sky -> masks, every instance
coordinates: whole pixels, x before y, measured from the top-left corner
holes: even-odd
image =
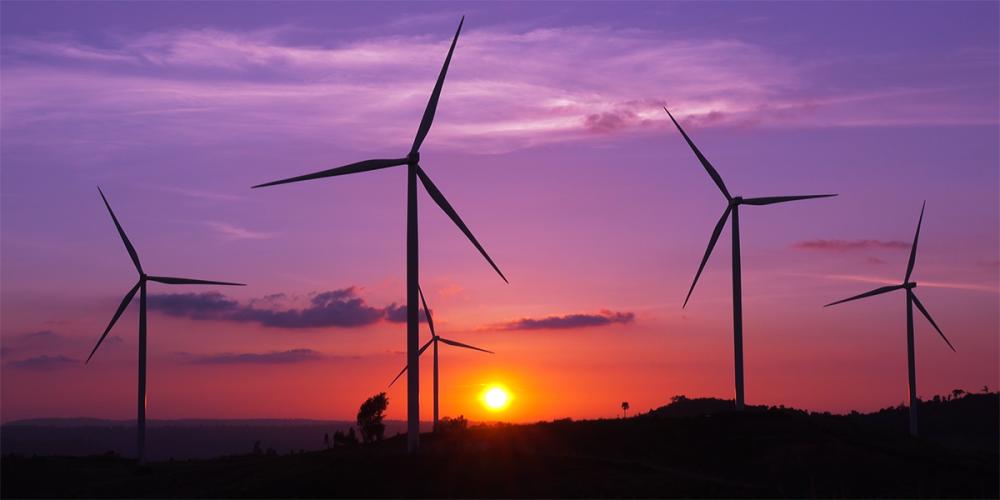
[[[838,193],[836,198],[740,209],[746,402],[837,412],[874,410],[906,400],[905,295],[896,293],[823,309],[829,302],[901,280],[922,202],[926,207],[914,275],[918,295],[957,350],[953,353],[921,316],[915,318],[918,395],[1000,386],[1000,30],[998,2],[571,3],[126,2],[2,2],[0,8],[0,417],[4,421],[36,417],[135,418],[138,303],[131,305],[89,364],[83,362],[137,276],[96,189],[100,185],[150,274],[245,282],[246,288],[150,284],[148,418],[353,418],[364,398],[388,389],[390,419],[405,418],[405,382],[386,387],[405,362],[405,168],[251,190],[249,186],[366,159],[405,157],[460,17],[466,16],[432,129],[422,149],[422,165],[510,280],[506,285],[422,189],[419,197],[421,280],[439,335],[497,353],[441,347],[441,415],[503,421],[615,417],[626,400],[634,413],[661,406],[677,395],[734,398],[730,232],[727,226],[686,308],[681,307],[725,200],[662,110],[668,106],[736,195],[757,196]],[[514,395],[509,409],[490,413],[476,398],[489,384],[503,384]],[[421,417],[431,419],[431,359],[422,363]]]

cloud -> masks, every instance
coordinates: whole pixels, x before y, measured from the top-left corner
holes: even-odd
[[[574,314],[562,316],[550,316],[538,319],[524,318],[494,325],[486,328],[488,330],[533,330],[570,329],[604,326],[614,324],[628,324],[634,321],[635,315],[631,312],[613,312],[606,309],[597,314]]]
[[[396,303],[392,303],[385,308],[385,317],[387,321],[398,323],[405,323],[408,321],[407,314],[407,307],[405,304],[398,307]],[[423,309],[421,307],[418,312],[418,317],[420,322],[426,322],[426,317]]]
[[[796,273],[786,273],[787,275],[794,276],[825,279],[841,281],[847,281],[880,285],[898,285],[900,281],[900,277],[894,278],[890,278],[862,275],[840,274]],[[1000,289],[994,284],[976,283],[925,281],[918,281],[919,287],[956,289],[992,293],[1000,293]]]
[[[283,351],[274,351],[263,353],[223,353],[200,355],[193,355],[183,354],[189,364],[290,364],[320,360],[324,357],[320,352],[310,349],[300,348]]]
[[[148,306],[150,310],[163,312],[168,315],[180,317],[189,317],[195,319],[218,319],[238,311],[242,308],[237,301],[228,298],[218,292],[197,293],[154,294],[149,297]]]
[[[61,336],[55,332],[50,330],[40,330],[42,331],[31,332],[21,335],[21,341],[53,341],[57,340],[61,338]]]
[[[19,369],[40,370],[51,370],[63,368],[67,366],[80,363],[79,360],[60,355],[53,356],[47,355],[41,355],[20,360],[9,362],[8,366]]]
[[[193,144],[231,140],[245,143],[260,139],[330,140],[331,130],[337,139],[363,148],[403,146],[422,110],[451,37],[450,29],[430,35],[393,35],[308,43],[289,41],[280,29],[233,31],[208,28],[170,30],[112,37],[90,44],[62,36],[7,37],[4,49],[5,61],[3,127],[20,139],[62,125],[60,133],[70,140],[143,147],[151,140],[171,139]],[[503,26],[465,31],[455,55],[433,136],[436,144],[457,149],[499,152],[553,142],[588,139],[596,134],[619,134],[669,126],[661,106],[668,103],[691,127],[736,124],[791,126],[871,125],[879,123],[996,123],[996,118],[979,103],[958,102],[967,94],[953,88],[895,88],[830,94],[828,82],[809,82],[810,69],[820,62],[802,65],[763,46],[732,38],[681,40],[659,31],[591,26],[563,26],[522,30]],[[930,105],[914,106],[914,95],[936,94]],[[101,127],[79,126],[99,122]]]
[[[846,252],[868,250],[907,250],[911,247],[909,243],[897,240],[876,240],[872,239],[856,240],[835,240],[817,239],[797,242],[791,246],[795,249],[817,251]]]
[[[234,240],[259,239],[269,239],[273,237],[275,233],[262,232],[254,231],[227,223],[215,221],[206,221],[205,224],[227,239]]]
[[[264,326],[280,328],[357,327],[366,326],[380,321],[385,315],[385,309],[370,306],[361,298],[357,296],[355,286],[343,289],[318,293],[311,298],[307,307],[299,309],[288,309],[282,310],[258,308],[252,304],[244,305],[217,292],[168,294],[150,296],[149,308],[172,316],[199,319],[219,320],[241,322],[255,322]]]

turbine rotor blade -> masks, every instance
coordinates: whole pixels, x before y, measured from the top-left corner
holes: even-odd
[[[451,219],[467,237],[505,282],[510,283],[459,216],[455,210],[426,174],[421,167],[417,166],[416,172],[429,195],[438,205]]]
[[[885,286],[854,296],[824,305],[826,307],[846,302],[894,291],[906,287],[903,285],[893,285],[891,286]]]
[[[909,281],[911,275],[915,264],[915,258],[919,236],[926,202],[924,202],[922,206],[920,216],[918,220],[918,224],[913,242],[912,243],[911,250],[904,279],[904,283]]]
[[[153,276],[147,276],[147,280],[167,284],[181,285],[185,284],[196,285],[215,285],[238,286],[246,286],[242,283],[225,282],[173,277]]]
[[[86,365],[96,352],[99,347],[131,301],[142,284],[141,280],[134,285],[134,286],[125,296],[102,335],[85,362]]]
[[[418,356],[423,354],[430,346],[435,340],[438,337],[432,337],[431,339],[422,346],[418,352]]]
[[[689,146],[693,151],[708,173],[721,191],[728,200],[733,199],[726,187],[720,175],[707,159],[696,146],[666,107],[664,105],[664,109]]]
[[[252,186],[252,189],[302,181],[358,173],[387,168],[406,164],[408,159],[402,158],[400,159],[375,159],[358,162],[327,170]]]
[[[113,220],[119,234],[135,267],[140,274],[144,274],[136,251],[123,229],[113,211],[102,190],[98,186],[99,192],[106,207]]]
[[[494,352],[469,345],[455,341],[443,338],[444,337],[438,337],[438,340],[452,346],[458,347],[475,350],[487,353],[494,354]]]
[[[409,365],[405,365],[401,371],[397,375],[390,383],[389,386],[390,388],[407,370]],[[418,356],[422,354],[431,344],[434,340],[433,336],[432,339],[425,343],[418,352]]]
[[[954,351],[956,351],[954,347],[943,333],[936,323],[927,310],[912,291],[908,291],[912,300],[919,310],[931,324],[950,348]]]
[[[707,248],[692,284],[686,297],[682,308],[685,307],[696,285],[724,227],[732,208],[731,204],[725,210],[714,229]]]
[[[459,26],[455,34],[449,50],[427,105],[424,113],[410,152],[414,153],[418,151],[431,127],[445,79],[460,32],[464,23],[464,16],[462,16]]]
[[[751,205],[767,205],[779,203],[809,199],[832,197],[837,196],[837,194],[823,194],[821,195],[782,196],[771,197],[744,198],[741,203]]]
[[[436,334],[431,315],[431,313],[428,307],[420,286],[418,284],[418,290],[428,324],[432,334],[432,337],[436,337]]]
[[[409,365],[405,365],[403,368],[397,375],[390,383],[387,387],[391,387],[407,370]]]

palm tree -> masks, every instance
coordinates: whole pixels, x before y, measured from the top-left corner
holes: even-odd
[[[621,407],[624,413],[624,417],[627,418],[627,413],[630,407],[629,403],[626,401],[627,402],[622,402]]]

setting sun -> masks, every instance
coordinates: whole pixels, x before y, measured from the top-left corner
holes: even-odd
[[[508,407],[512,398],[510,392],[505,388],[499,385],[490,385],[485,389],[480,398],[486,408],[492,411],[500,411]]]

